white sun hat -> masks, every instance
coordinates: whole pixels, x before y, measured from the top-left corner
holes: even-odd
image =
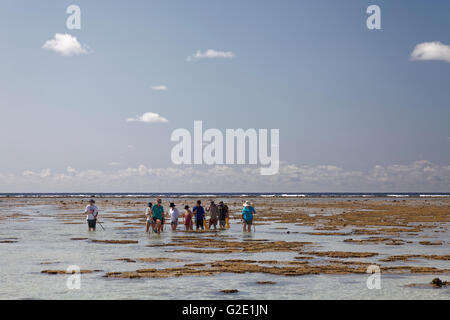
[[[251,206],[251,203],[249,201],[245,201],[243,205],[245,207]]]

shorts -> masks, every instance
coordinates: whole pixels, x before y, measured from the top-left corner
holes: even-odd
[[[217,224],[218,219],[216,217],[215,219],[211,218],[210,220],[210,224],[214,224],[213,225]]]
[[[225,227],[226,225],[226,220],[219,220],[219,224],[221,227]]]
[[[203,220],[196,220],[196,228],[199,229],[197,228],[202,228],[204,227],[203,222]]]
[[[244,219],[244,223],[246,223],[248,225],[252,225],[252,222],[253,218],[249,219]]]
[[[171,221],[171,225],[173,225],[177,226],[178,225],[178,221]]]
[[[95,230],[96,226],[96,219],[92,220],[87,220],[88,226],[90,228],[94,228]]]
[[[153,217],[153,223],[156,224],[158,219],[156,218],[157,217]],[[162,225],[164,222],[164,220],[163,219],[159,219],[160,220],[161,220]]]

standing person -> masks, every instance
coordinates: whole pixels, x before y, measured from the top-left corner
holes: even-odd
[[[169,211],[169,215],[171,220],[171,227],[173,231],[175,231],[177,227],[178,224],[179,212],[176,206],[172,201],[169,206],[170,207]]]
[[[242,215],[243,227],[243,232],[247,231],[246,230],[247,225],[248,227],[248,232],[251,232],[251,226],[253,222],[253,215],[255,214],[255,210],[254,208],[249,201],[246,201],[243,205]]]
[[[204,227],[203,223],[205,213],[204,209],[201,205],[201,201],[199,200],[196,201],[197,205],[193,208],[193,212],[195,216],[196,220],[196,229],[197,231],[200,227],[203,231],[204,229]]]
[[[228,206],[223,203],[225,202],[221,201],[220,201],[218,206],[219,216],[219,227],[223,229],[226,227],[226,220],[229,216],[228,210]]]
[[[185,230],[188,231],[193,230],[192,216],[192,212],[190,210],[188,205],[185,205],[184,210],[185,208],[185,212],[183,218],[184,218],[184,222]]]
[[[162,202],[160,198],[157,199],[157,204],[153,205],[152,209],[153,217],[153,224],[156,225],[156,231],[159,235],[160,234],[162,227],[164,213],[164,209],[160,202]]]
[[[98,209],[96,205],[95,204],[95,200],[91,199],[85,209],[85,212],[87,215],[88,231],[95,231],[96,229],[96,224],[98,213]]]
[[[147,216],[146,225],[146,232],[148,232],[151,225],[153,230],[153,220],[152,207],[152,203],[150,202],[149,201],[148,206],[146,209],[146,218]]]
[[[206,209],[209,213],[210,211],[209,229],[211,229],[211,226],[214,226],[214,230],[216,230],[217,222],[218,222],[219,212],[218,206],[213,201],[210,202],[210,207]]]

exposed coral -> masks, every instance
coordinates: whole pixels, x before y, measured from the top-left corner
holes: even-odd
[[[240,292],[236,289],[225,289],[220,291],[223,293],[228,294],[230,294]]]
[[[441,245],[444,243],[440,241],[434,242],[426,241],[422,241],[420,242],[419,243],[419,244],[424,245]]]
[[[95,243],[100,243],[117,244],[135,244],[139,242],[136,240],[95,240],[95,239],[91,241]]]

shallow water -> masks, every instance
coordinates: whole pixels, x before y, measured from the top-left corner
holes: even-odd
[[[124,223],[102,218],[105,231],[98,226],[96,232],[88,232],[84,219],[84,214],[80,214],[79,224],[64,224],[64,214],[81,212],[84,208],[77,211],[58,212],[55,205],[43,205],[29,200],[9,202],[5,200],[0,202],[0,214],[14,212],[28,215],[24,217],[0,220],[0,239],[17,238],[17,243],[0,243],[0,299],[7,299],[450,299],[450,288],[414,288],[405,286],[412,283],[429,283],[435,276],[448,281],[449,275],[435,274],[422,274],[381,275],[381,289],[369,290],[365,284],[370,274],[330,275],[308,275],[291,277],[252,273],[240,274],[227,273],[211,276],[188,276],[160,279],[118,279],[102,277],[108,271],[133,271],[140,268],[161,268],[181,266],[187,263],[204,262],[227,259],[276,260],[292,260],[299,254],[294,252],[233,253],[227,254],[206,254],[179,252],[170,252],[172,247],[146,247],[152,245],[171,242],[173,236],[188,235],[169,231],[169,225],[161,236],[145,233],[143,229],[115,230]],[[435,234],[422,233],[418,236],[402,236],[403,240],[413,241],[400,246],[390,246],[383,244],[362,245],[342,242],[348,236],[322,236],[303,234],[312,231],[312,227],[298,226],[291,224],[273,223],[255,226],[256,232],[249,234],[242,232],[241,225],[231,220],[231,228],[221,233],[240,239],[259,239],[291,241],[307,241],[317,243],[313,250],[336,251],[367,251],[380,253],[379,257],[353,260],[374,262],[386,256],[401,254],[449,254],[448,246],[420,246],[418,240],[448,241],[450,235],[448,230]],[[75,264],[82,269],[103,270],[89,274],[81,274],[81,288],[77,290],[68,290],[66,282],[70,275],[51,275],[40,273],[45,269],[64,270]],[[182,262],[130,263],[115,260],[119,258],[136,258],[140,257],[160,257],[186,259]],[[419,260],[412,262],[397,261],[391,265],[411,265],[450,268],[449,261]],[[115,244],[93,243],[92,239],[127,239],[138,240],[138,244]],[[239,289],[237,294],[228,295],[221,293],[221,289]],[[111,213],[123,210],[119,208],[110,208],[100,213]],[[274,285],[259,285],[256,281],[275,281]],[[86,237],[90,240],[74,241],[72,237]],[[211,234],[189,234],[201,238]],[[326,201],[321,198],[313,201]],[[322,259],[318,256],[315,261]],[[351,238],[358,239],[358,235]]]

